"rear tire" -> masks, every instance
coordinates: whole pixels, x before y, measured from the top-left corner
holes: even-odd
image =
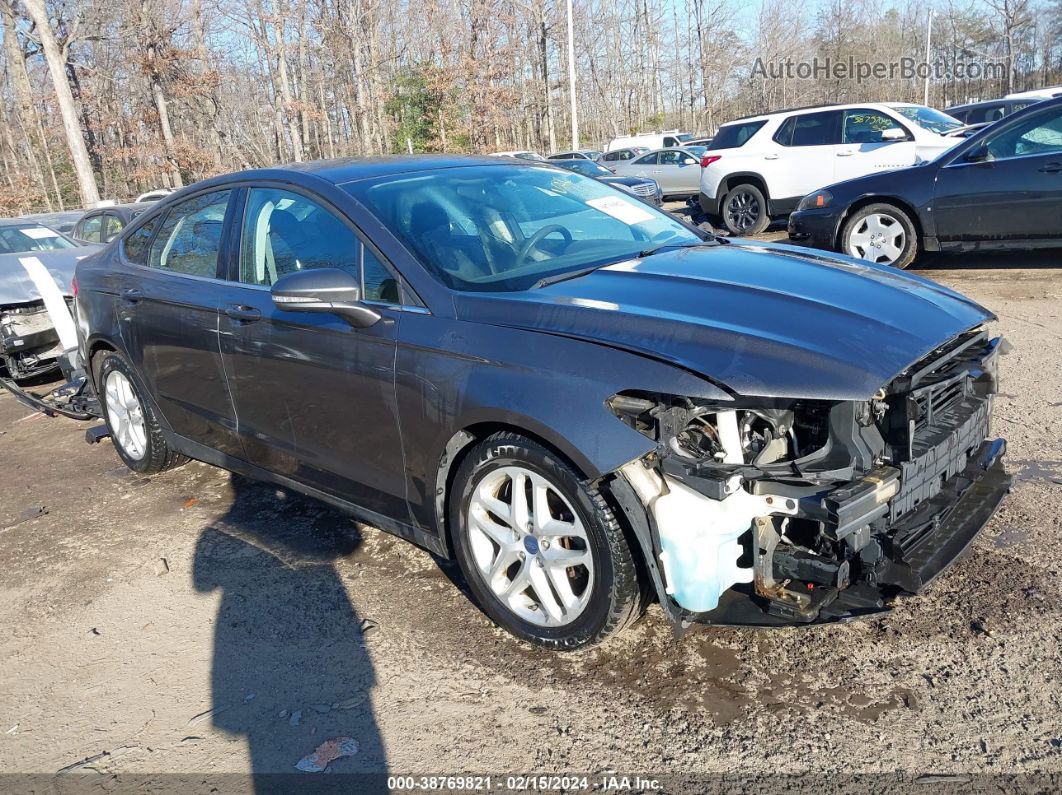
[[[129,469],[142,474],[158,473],[185,463],[189,459],[169,448],[164,438],[160,424],[150,401],[146,400],[138,387],[132,368],[121,354],[113,351],[104,351],[92,359],[102,412],[117,453]]]
[[[479,443],[466,456],[455,477],[448,517],[457,560],[467,583],[481,608],[493,621],[517,637],[553,650],[571,650],[602,642],[632,624],[644,611],[647,593],[621,525],[598,489],[584,482],[571,467],[542,445],[514,433],[500,432]]]
[[[767,201],[758,187],[749,183],[743,183],[736,186],[727,193],[722,204],[723,221],[729,231],[735,236],[756,235],[766,229],[771,221],[767,211]]]
[[[874,203],[861,208],[846,221],[841,232],[840,249],[849,256],[902,269],[907,268],[914,260],[918,252],[917,232],[913,222],[908,214],[894,205],[885,203]]]

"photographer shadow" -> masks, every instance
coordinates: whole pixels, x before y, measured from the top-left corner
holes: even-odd
[[[203,531],[197,543],[193,566],[194,587],[201,592],[221,591],[215,625],[211,680],[213,725],[227,733],[245,736],[256,791],[317,790],[327,779],[333,787],[341,779],[360,792],[374,791],[387,774],[385,751],[369,698],[376,679],[363,637],[362,620],[349,599],[335,565],[338,560],[355,552],[362,540],[350,518],[321,503],[232,475],[233,501],[226,514]],[[358,752],[332,762],[323,780],[295,766],[332,738],[352,738]]]

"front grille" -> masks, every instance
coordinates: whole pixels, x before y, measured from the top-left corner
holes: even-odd
[[[910,368],[890,386],[888,436],[893,455],[893,463],[901,468],[901,489],[890,505],[890,518],[894,522],[940,492],[946,482],[964,469],[970,456],[989,435],[993,393],[996,387],[995,364],[995,344],[982,330],[964,335],[951,344],[938,349]]]
[[[634,194],[645,197],[649,197],[655,195],[656,191],[656,186],[652,183],[641,183],[633,186],[631,190]]]

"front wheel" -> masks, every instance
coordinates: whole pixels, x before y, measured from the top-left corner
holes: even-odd
[[[646,593],[621,526],[598,490],[583,482],[569,466],[540,444],[512,433],[498,433],[481,442],[468,454],[456,475],[449,516],[456,555],[468,585],[487,616],[519,638],[547,647],[566,651],[599,642],[621,631],[642,613]]]
[[[878,203],[861,208],[845,223],[841,236],[841,247],[844,252],[853,257],[902,269],[907,268],[914,260],[918,250],[916,230],[910,217],[902,210],[890,204]]]
[[[739,236],[757,234],[766,229],[770,222],[766,200],[763,194],[754,184],[741,184],[732,189],[726,196],[723,203],[723,221],[731,233]]]

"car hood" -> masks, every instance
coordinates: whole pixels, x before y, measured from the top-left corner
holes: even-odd
[[[100,250],[99,246],[90,245],[52,251],[0,254],[0,305],[19,304],[42,300],[39,291],[20,261],[23,258],[36,258],[43,264],[64,295],[71,296],[71,283],[78,261]]]
[[[963,331],[994,318],[991,312],[958,293],[914,275],[844,257],[784,245],[731,243],[712,248],[678,249],[607,266],[588,274],[542,288],[516,293],[461,293],[455,303],[460,319],[568,336],[615,347],[676,364],[747,396],[849,400],[867,399],[911,364]]]

